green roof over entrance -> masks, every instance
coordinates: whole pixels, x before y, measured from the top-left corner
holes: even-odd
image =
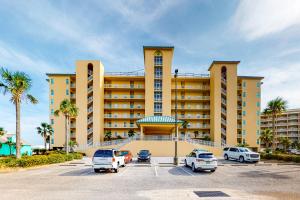
[[[142,124],[175,124],[175,119],[174,117],[166,116],[149,116],[142,119],[138,120],[137,121],[136,123],[137,125]],[[180,124],[184,122],[181,120],[177,120],[177,124]]]

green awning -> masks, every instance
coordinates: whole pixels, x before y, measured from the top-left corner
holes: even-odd
[[[175,118],[170,116],[150,116],[146,117],[142,119],[137,120],[136,124],[138,125],[143,124],[175,124]],[[182,120],[178,120],[177,118],[177,124],[182,124],[183,122]]]

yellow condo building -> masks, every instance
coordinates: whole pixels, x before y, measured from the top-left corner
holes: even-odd
[[[175,94],[177,90],[177,106],[178,126],[178,139],[183,141],[195,138],[209,138],[216,144],[231,146],[240,143],[247,143],[250,147],[259,148],[261,87],[261,81],[263,77],[245,76],[237,76],[238,61],[213,61],[208,70],[208,75],[180,72],[176,79],[172,73],[172,65],[174,46],[143,46],[144,60],[144,72],[121,72],[105,73],[103,64],[97,60],[81,60],[76,62],[76,74],[47,74],[49,83],[50,121],[54,129],[54,135],[52,141],[52,147],[62,147],[65,139],[64,116],[54,117],[54,111],[59,108],[60,101],[67,99],[75,103],[79,110],[78,118],[71,119],[70,130],[70,138],[77,141],[78,145],[94,145],[103,142],[106,132],[111,132],[113,138],[128,138],[128,132],[135,132],[134,138],[144,141],[159,140],[165,141],[174,139]],[[181,126],[184,121],[188,122],[186,126]]]

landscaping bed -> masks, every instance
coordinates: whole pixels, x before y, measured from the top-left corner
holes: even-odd
[[[82,159],[82,154],[78,153],[70,153],[68,154],[55,152],[47,155],[42,155],[26,156],[22,156],[22,158],[18,159],[14,157],[4,157],[0,158],[0,168],[12,168],[19,167],[23,168],[37,166],[51,164],[58,163],[62,163],[67,161],[71,161],[75,159]]]
[[[300,155],[295,155],[287,154],[277,153],[273,154],[269,153],[262,153],[260,154],[261,158],[261,159],[270,160],[275,160],[282,161],[293,162],[300,163]]]

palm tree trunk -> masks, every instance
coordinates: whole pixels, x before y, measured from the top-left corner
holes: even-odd
[[[46,135],[44,135],[44,139],[45,151],[47,150],[47,144],[46,139]]]
[[[65,150],[68,155],[68,135],[67,137],[68,133],[68,118],[69,117],[65,116]]]
[[[276,145],[277,144],[275,144],[277,140],[277,133],[275,133],[275,114],[272,114],[272,127],[274,136],[273,139],[272,149],[274,152]]]
[[[17,159],[21,158],[20,145],[20,102],[18,99],[16,102],[16,157]]]

